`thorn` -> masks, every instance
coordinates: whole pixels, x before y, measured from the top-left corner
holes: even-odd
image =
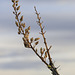
[[[57,70],[60,66],[60,65],[56,68]]]

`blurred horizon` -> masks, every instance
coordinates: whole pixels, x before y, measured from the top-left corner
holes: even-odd
[[[73,0],[38,0],[19,0],[19,4],[21,7],[20,12],[21,10],[21,15],[25,16],[24,17],[24,21],[26,24],[26,26],[31,26],[30,35],[30,37],[41,37],[39,46],[37,46],[38,48],[45,45],[43,45],[43,44],[41,35],[39,34],[40,30],[39,27],[36,22],[37,20],[36,15],[34,10],[34,6],[36,6],[37,10],[40,13],[41,19],[42,17],[41,21],[43,21],[43,26],[45,26],[44,31],[46,31],[46,34],[45,34],[48,44],[48,46],[52,45],[51,54],[53,62],[55,62],[55,66],[58,67],[60,65],[59,69],[58,70],[59,74],[64,75],[74,75],[75,73],[75,53],[75,1]],[[15,17],[13,13],[12,3],[11,0],[1,0],[0,3],[0,8],[1,6],[0,13],[0,48],[0,74],[3,75],[23,75],[27,74],[28,75],[42,75],[50,75],[50,71],[47,68],[41,61],[34,53],[31,49],[26,49],[23,44],[22,37],[22,36],[17,34],[17,28],[15,24]]]

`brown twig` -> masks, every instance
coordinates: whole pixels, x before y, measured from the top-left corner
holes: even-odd
[[[40,20],[41,20],[41,17],[40,17],[38,12],[37,11],[35,5],[34,7],[37,17],[38,21],[37,22],[40,27],[41,31],[41,35],[43,36],[45,46],[48,54],[49,62],[50,63],[52,63],[52,58],[51,60],[50,53],[49,54],[50,47],[48,50],[48,48],[45,36],[45,34],[44,36],[45,32],[43,32],[44,27],[43,29],[42,24]]]
[[[23,35],[23,39],[22,37],[24,44],[24,46],[27,48],[31,48],[34,52],[42,61],[52,72],[53,75],[59,75],[57,71],[57,67],[56,69],[52,61],[49,51],[50,50],[52,46],[51,45],[48,49],[48,47],[44,33],[45,35],[46,31],[45,32],[43,31],[44,27],[42,27],[42,23],[44,22],[41,22],[41,17],[39,17],[39,13],[37,12],[36,7],[35,8],[34,6],[37,17],[38,21],[37,22],[40,27],[41,31],[40,35],[41,34],[42,35],[46,49],[41,47],[40,49],[40,53],[36,52],[38,51],[36,47],[35,49],[35,46],[38,45],[39,41],[40,38],[32,38],[34,37],[30,38],[29,37],[30,32],[28,31],[32,28],[30,26],[27,28],[24,27],[26,26],[24,22],[23,24],[23,17],[22,15],[19,19],[19,14],[20,16],[21,12],[18,13],[18,12],[20,8],[20,6],[18,4],[19,0],[12,0],[13,4],[12,7],[13,5],[14,10],[13,14],[15,15],[15,19],[16,19],[15,23],[18,28],[18,34],[22,34]],[[46,60],[47,58],[47,54],[48,56],[49,63],[48,64]],[[34,45],[33,46],[33,44],[34,44]],[[40,56],[40,54],[41,54],[41,55]]]
[[[41,17],[38,15],[41,13],[38,13],[35,6],[34,5],[35,12],[37,16],[38,22],[37,20],[37,24],[40,26],[41,32],[41,34],[43,38],[44,42],[47,52],[49,61],[49,65],[51,66],[50,70],[51,70],[53,75],[59,75],[56,69],[58,68],[55,68],[54,63],[53,65],[52,59],[50,55],[49,50],[50,50],[52,46],[51,45],[48,49],[48,47],[44,33],[45,34],[44,30],[43,32],[44,27],[42,27],[42,25],[43,21],[41,24]]]

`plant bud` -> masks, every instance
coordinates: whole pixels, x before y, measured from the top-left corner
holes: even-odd
[[[23,21],[23,16],[21,16],[20,21]]]
[[[25,27],[25,23],[21,23],[21,24],[23,27],[24,29]]]
[[[18,6],[18,3],[15,5]]]
[[[28,29],[29,30],[32,28],[29,26]]]
[[[20,1],[18,0],[15,2],[18,3]]]
[[[33,42],[33,37],[30,39],[31,43]]]
[[[40,42],[38,41],[34,44],[36,45]]]
[[[45,56],[47,57],[47,52],[45,52]]]
[[[16,26],[18,27],[19,26],[17,21],[16,23],[15,21]]]
[[[15,19],[18,20],[18,17],[16,15]]]
[[[25,32],[28,33],[28,29],[25,29]]]
[[[42,53],[42,46],[40,49],[40,53]]]
[[[23,28],[25,28],[25,23],[23,23]]]
[[[44,57],[45,62],[47,57],[45,56],[44,56]]]
[[[27,33],[29,35],[30,34],[29,29]]]
[[[14,2],[14,0],[10,0],[13,2]]]
[[[13,4],[12,6],[14,9],[15,5],[15,4]]]
[[[23,28],[21,26],[21,31],[24,32]]]
[[[39,49],[42,50],[42,47]]]
[[[21,28],[18,28],[18,30],[21,34]]]
[[[20,34],[20,32],[17,33]]]
[[[16,7],[14,7],[14,10],[16,10]]]
[[[15,0],[13,0],[13,3],[15,3]]]
[[[24,37],[29,40],[29,35],[25,34]]]
[[[26,42],[24,42],[24,46],[27,48],[30,48],[30,44]]]
[[[35,41],[36,41],[40,39],[41,38],[35,38],[34,42]]]
[[[18,17],[21,13],[20,11],[18,14]]]
[[[17,9],[18,11],[20,8],[20,6],[18,6]]]
[[[23,26],[23,23],[21,23],[21,26]]]
[[[15,14],[15,12],[12,13]]]
[[[12,0],[13,3],[15,3],[15,0]]]

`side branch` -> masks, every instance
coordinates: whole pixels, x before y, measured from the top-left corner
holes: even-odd
[[[49,54],[50,47],[48,50],[48,47],[44,33],[45,34],[44,30],[43,32],[44,27],[42,27],[42,25],[43,21],[41,24],[41,16],[40,18],[38,11],[37,13],[36,7],[34,7],[37,17],[38,21],[37,22],[40,27],[41,31],[41,35],[43,36],[45,46],[48,54],[49,62],[50,63],[52,63],[52,58],[51,60],[50,53]]]
[[[37,24],[40,26],[41,32],[41,34],[43,38],[45,46],[47,51],[49,62],[48,68],[51,70],[53,75],[59,75],[57,71],[57,69],[54,65],[52,61],[52,59],[50,55],[49,50],[50,50],[52,46],[51,45],[48,49],[48,47],[44,33],[45,34],[44,30],[43,32],[44,27],[42,27],[42,23],[44,22],[41,22],[41,17],[38,15],[41,13],[38,13],[35,6],[34,5],[35,12],[37,16],[38,22],[37,20]]]

